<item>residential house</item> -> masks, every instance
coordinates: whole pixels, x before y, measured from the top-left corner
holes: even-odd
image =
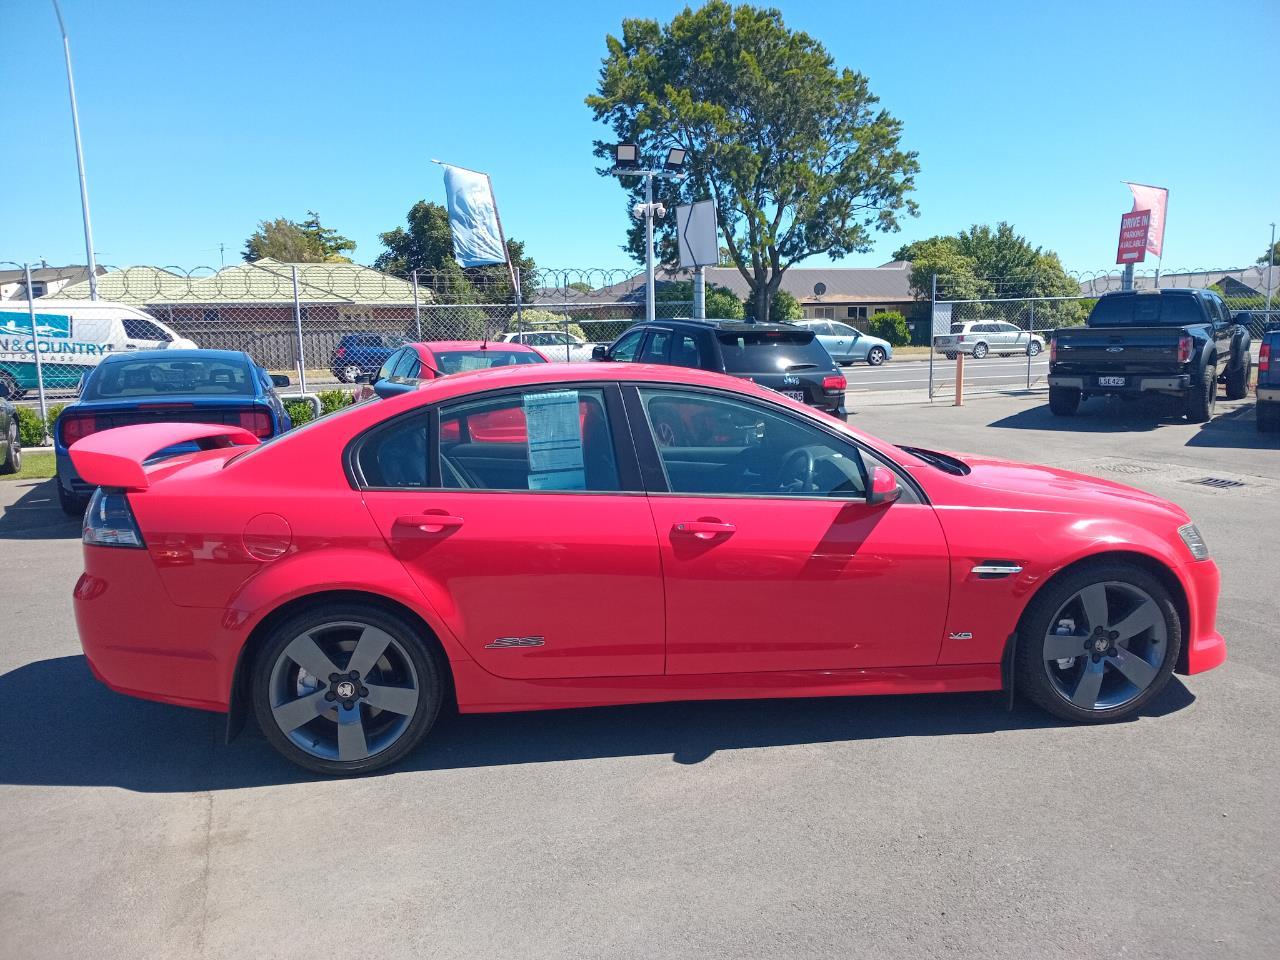
[[[32,298],[59,296],[65,288],[84,280],[87,289],[88,270],[86,266],[71,265],[60,267],[43,266],[31,269]],[[0,300],[27,300],[25,269],[6,269],[0,271]],[[98,276],[106,275],[107,269],[100,266],[96,269]]]

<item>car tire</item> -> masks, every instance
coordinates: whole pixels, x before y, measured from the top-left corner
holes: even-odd
[[[986,357],[989,349],[986,343],[982,342],[978,342],[973,347],[971,355],[976,360],[980,360]]]
[[[1158,578],[1140,566],[1118,561],[1099,560],[1082,566],[1050,582],[1034,596],[1019,622],[1014,660],[1016,689],[1026,698],[1054,716],[1077,723],[1098,723],[1129,719],[1159,695],[1173,672],[1182,645],[1182,623],[1170,593]],[[1094,614],[1106,623],[1093,624]]]
[[[20,388],[14,376],[7,371],[0,371],[0,400],[14,400],[19,399],[25,394],[25,390]]]
[[[871,348],[867,354],[866,360],[869,366],[880,366],[886,361],[886,351],[881,347],[877,346]]]
[[[1075,388],[1056,386],[1049,386],[1049,407],[1052,414],[1056,416],[1074,416],[1078,411],[1081,400],[1081,391]]]
[[[946,352],[942,355],[948,360],[954,360],[957,358],[957,354],[954,352]]]
[[[15,474],[20,471],[22,462],[22,451],[18,426],[15,420],[10,425],[8,436],[5,443],[5,457],[3,462],[0,466],[0,474],[5,475]]]
[[[1246,354],[1236,370],[1228,369],[1225,379],[1225,395],[1228,400],[1239,400],[1247,397],[1252,369],[1252,358],[1250,354]]]
[[[55,477],[59,504],[60,508],[67,516],[75,518],[82,518],[87,508],[88,503],[65,489],[60,479]]]
[[[1187,396],[1187,410],[1186,415],[1189,422],[1194,423],[1202,423],[1207,422],[1212,418],[1216,401],[1217,387],[1215,372],[1212,363],[1207,363],[1202,372],[1198,384],[1193,384]]]
[[[1037,341],[1032,341],[1027,348],[1027,353],[1032,357],[1038,356],[1042,351],[1042,345]]]
[[[1273,433],[1280,432],[1280,403],[1270,402],[1257,402],[1255,414],[1257,431],[1267,433]]]
[[[273,628],[258,651],[251,667],[251,694],[255,716],[265,737],[286,759],[310,771],[330,775],[359,775],[396,763],[417,746],[433,726],[445,697],[444,660],[437,647],[405,618],[376,606],[349,602],[317,604],[284,620]],[[358,657],[365,669],[353,666]]]

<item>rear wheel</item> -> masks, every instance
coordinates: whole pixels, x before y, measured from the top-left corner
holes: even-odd
[[[87,508],[87,503],[66,490],[59,479],[55,478],[60,509],[69,517],[82,518]]]
[[[1201,423],[1209,421],[1213,415],[1217,391],[1216,375],[1213,362],[1206,364],[1198,383],[1193,383],[1187,396],[1187,418],[1190,423]]]
[[[25,393],[19,386],[14,376],[7,371],[0,370],[0,399],[4,399],[13,400],[21,398]]]
[[[1161,581],[1142,568],[1125,563],[1104,561],[1083,567],[1049,584],[1031,601],[1019,625],[1016,664],[1018,689],[1029,699],[1055,716],[1078,722],[1102,722],[1130,718],[1160,693],[1172,673],[1181,645],[1181,624],[1175,605]]]
[[[5,455],[3,461],[0,465],[0,474],[15,474],[21,469],[22,455],[18,426],[15,419],[10,425],[3,452]]]
[[[1075,388],[1056,386],[1049,386],[1049,405],[1051,413],[1056,416],[1073,416],[1077,413],[1081,400],[1081,391]]]
[[[867,358],[867,363],[872,366],[878,366],[884,363],[886,359],[886,351],[881,347],[877,346],[872,348],[868,351]]]
[[[985,357],[988,353],[988,347],[986,343],[980,342],[975,344],[972,351],[972,356],[975,360],[979,360]]]
[[[951,360],[955,360],[958,355],[954,352],[945,352],[944,355],[946,359]]]
[[[364,773],[395,763],[421,741],[435,721],[443,699],[444,685],[438,660],[412,625],[395,615],[373,606],[354,604],[324,604],[297,614],[277,626],[260,650],[253,667],[252,697],[257,721],[270,743],[293,763],[315,772],[344,775]]]
[[[1249,382],[1252,370],[1252,357],[1247,352],[1236,370],[1228,369],[1225,380],[1226,398],[1230,400],[1244,399],[1248,393]]]

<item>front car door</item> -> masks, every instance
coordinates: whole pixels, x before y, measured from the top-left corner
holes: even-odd
[[[835,345],[834,350],[829,350],[834,358],[850,361],[866,358],[866,347],[859,345],[860,334],[854,327],[834,321],[830,324]]]
[[[722,391],[687,388],[626,386],[628,412],[646,482],[661,553],[665,587],[668,674],[716,674],[792,670],[818,670],[929,665],[937,662],[948,605],[948,552],[936,513],[900,470],[903,498],[894,504],[867,504],[866,477],[873,464],[887,465],[846,436],[783,408]]]
[[[658,547],[616,387],[569,384],[495,393],[444,404],[438,410],[415,412],[371,430],[354,448],[350,463],[369,510],[391,548],[470,656],[490,674],[512,679],[661,675],[663,668],[663,589]]]

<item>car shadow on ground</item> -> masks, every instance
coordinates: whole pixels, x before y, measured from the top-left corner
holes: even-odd
[[[978,735],[1000,731],[1040,729],[1060,725],[1039,710],[1019,701],[1010,711],[1003,693],[677,703],[522,713],[442,716],[425,743],[399,764],[381,774],[667,754],[678,764],[696,764],[723,750],[899,738]],[[110,786],[141,792],[195,792],[305,782],[319,778],[297,768],[276,754],[251,722],[233,744],[223,744],[224,716],[152,703],[113,693],[94,680],[83,656],[70,656],[34,662],[0,676],[0,701],[6,705],[4,724],[0,724],[0,783],[31,785]],[[1195,698],[1177,678],[1142,715],[1163,716],[1187,707]]]
[[[5,481],[0,491],[12,495],[11,488],[18,488],[18,498],[6,506],[0,506],[0,540],[78,539],[81,534],[81,522],[63,513],[59,505],[55,479]]]
[[[1172,426],[1188,426],[1181,403],[1174,398],[1156,395],[1128,401],[1113,397],[1096,397],[1083,401],[1076,416],[1069,417],[1054,416],[1050,411],[1047,402],[991,422],[988,426],[1005,429],[1020,429],[1078,433],[1126,433],[1155,430]],[[1188,446],[1250,447],[1265,448],[1271,444],[1257,441],[1252,402],[1230,407],[1220,399],[1215,417],[1200,427],[1198,432],[1187,442]]]

